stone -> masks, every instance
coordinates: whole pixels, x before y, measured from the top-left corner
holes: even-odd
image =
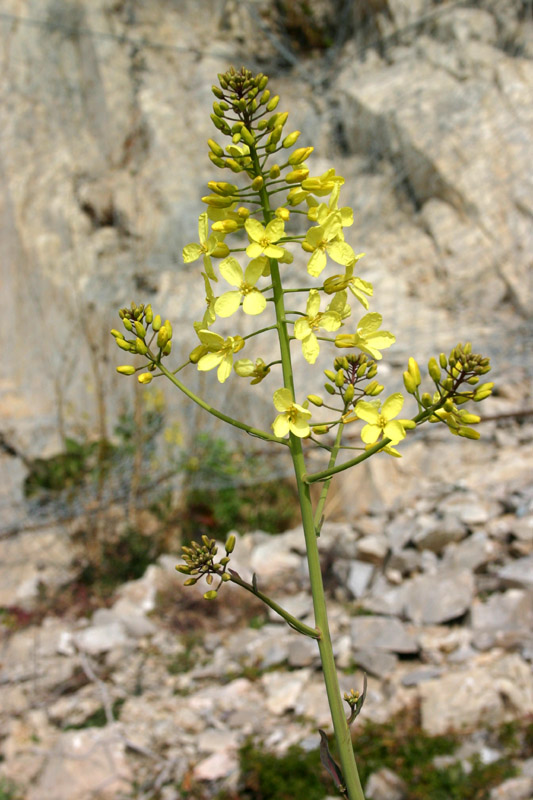
[[[465,568],[475,571],[481,566],[492,562],[501,557],[501,549],[496,542],[490,539],[484,531],[477,530],[461,542],[454,544],[449,544],[445,549],[442,561],[443,568],[453,570]]]
[[[510,586],[528,589],[533,589],[533,555],[512,561],[497,571],[497,576],[503,586]]]
[[[358,598],[362,596],[368,588],[374,572],[374,564],[356,560],[350,563],[348,575],[346,581],[346,585],[353,597]]]
[[[126,632],[124,625],[117,621],[90,627],[77,632],[73,635],[73,640],[78,648],[92,655],[96,655],[108,652],[117,647],[128,644],[130,641]]]
[[[426,514],[418,516],[416,520],[416,524],[412,539],[417,548],[421,550],[430,550],[436,553],[440,553],[446,546],[452,542],[457,542],[464,538],[466,534],[466,527],[462,521],[458,519],[454,514],[446,513],[442,518],[434,515]]]
[[[397,665],[398,659],[394,653],[374,648],[369,647],[364,649],[354,649],[352,652],[352,662],[356,664],[358,668],[374,676],[381,678],[385,677],[391,674]]]
[[[369,562],[378,565],[382,564],[389,550],[387,539],[384,535],[367,535],[357,541],[357,556],[359,560]]]
[[[438,678],[443,674],[442,668],[436,667],[430,667],[428,668],[419,668],[407,673],[403,676],[401,681],[402,685],[407,687],[416,686],[426,681]]]
[[[404,800],[408,796],[407,787],[405,783],[398,775],[388,768],[383,768],[371,774],[365,787],[365,795],[368,800]]]
[[[497,725],[514,715],[530,714],[533,709],[533,677],[530,667],[516,653],[495,659],[491,662],[475,664],[467,669],[445,675],[438,679],[425,682],[420,685],[422,726],[429,735],[440,735],[450,729],[458,731],[465,729],[469,730],[481,725]]]
[[[126,758],[125,744],[119,733],[119,725],[102,728],[92,728],[62,733],[48,756],[46,763],[35,784],[30,787],[26,796],[28,800],[41,800],[45,797],[51,800],[70,800],[74,797],[81,799],[96,794],[103,800],[111,800],[122,792],[126,794],[132,790],[133,773]]]
[[[489,800],[530,800],[533,792],[533,778],[525,776],[517,776],[519,777],[510,778],[505,781],[499,786],[490,790]]]
[[[216,752],[199,762],[195,767],[193,771],[194,778],[199,781],[206,781],[213,782],[227,777],[238,770],[238,758],[236,753],[232,750],[224,750],[220,752]]]
[[[406,582],[402,587],[402,595],[406,614],[409,619],[418,624],[432,624],[446,622],[462,616],[469,609],[474,593],[474,580],[472,574],[469,570],[457,570],[447,571],[443,570],[434,575],[420,575]]]
[[[405,625],[398,619],[391,617],[365,616],[359,616],[352,619],[351,626],[351,635],[354,648],[358,650],[369,648],[395,653],[408,654],[416,653],[419,649],[416,640],[408,631]]]
[[[291,639],[288,651],[288,665],[293,668],[298,668],[310,666],[319,660],[319,654],[318,645],[316,641],[312,639],[301,637]]]
[[[310,676],[310,669],[301,669],[288,674],[281,672],[270,672],[262,676],[261,681],[266,697],[265,704],[266,708],[274,715],[278,716],[295,707],[296,704]]]

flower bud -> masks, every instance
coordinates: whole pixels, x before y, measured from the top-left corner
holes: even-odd
[[[279,95],[276,95],[270,99],[266,106],[266,111],[270,112],[274,111],[278,104],[280,99]]]
[[[225,197],[213,194],[201,198],[202,202],[211,207],[221,209],[230,207],[235,201],[236,197]]]
[[[217,591],[215,590],[212,590],[208,591],[203,595],[204,599],[209,600],[211,600],[216,599],[217,595]]]
[[[226,166],[226,162],[221,158],[214,155],[214,154],[210,152],[209,151],[208,156],[212,163],[219,168],[225,168]]]
[[[149,373],[143,373],[138,376],[138,380],[141,384],[145,385],[149,384],[152,380],[153,379],[153,375],[152,374],[148,372]]]
[[[461,410],[459,413],[460,421],[466,425],[479,423],[481,419],[478,415],[474,414]]]
[[[213,94],[219,99],[223,99],[224,95],[221,89],[214,85],[211,88]]]
[[[280,207],[276,209],[275,214],[276,217],[284,221],[287,221],[290,217],[290,213],[289,209],[282,207]]]
[[[160,330],[162,322],[161,317],[160,315],[156,315],[153,320],[152,324],[152,328],[154,332],[158,332]]]
[[[309,176],[309,169],[305,168],[301,168],[290,172],[285,176],[285,180],[287,184],[299,183]]]
[[[286,136],[283,141],[282,145],[285,149],[289,148],[295,144],[300,135],[300,131],[294,131]]]
[[[343,386],[345,381],[345,377],[343,369],[339,369],[336,374],[335,377],[334,382],[335,380],[335,385],[339,388]]]
[[[270,90],[266,89],[261,96],[259,100],[259,104],[261,105],[265,105],[269,100],[271,95]]]
[[[225,545],[225,549],[227,553],[232,553],[234,549],[236,541],[236,538],[234,534],[230,534],[230,535],[227,540]]]
[[[148,351],[148,348],[144,340],[139,337],[137,337],[135,342],[136,352],[141,355],[146,355]]]
[[[227,234],[234,232],[241,227],[238,222],[234,220],[230,219],[220,220],[213,223],[212,228],[213,232],[221,232]]]
[[[193,577],[186,580],[185,580],[183,584],[185,586],[195,585],[198,579]]]
[[[125,328],[130,333],[133,329],[133,324],[130,319],[126,317],[126,318],[123,319],[123,324]]]
[[[325,384],[324,387],[327,392],[331,395],[334,395],[335,393],[335,389],[329,384]]]
[[[126,375],[131,375],[135,373],[135,367],[134,367],[130,365],[123,365],[125,366],[120,366],[116,367],[116,371],[121,374]]]
[[[146,331],[142,323],[136,320],[134,324],[135,330],[137,334],[137,336],[143,339],[146,337]]]
[[[435,383],[439,383],[441,376],[441,372],[438,364],[435,358],[433,357],[429,359],[428,366],[428,372],[430,376],[434,381]]]
[[[459,426],[456,431],[459,436],[466,438],[475,440],[479,439],[481,435],[478,431],[471,428],[466,427],[462,426]]]
[[[160,349],[164,349],[171,337],[171,331],[167,328],[166,323],[160,328],[158,333],[157,340],[157,345]]]
[[[398,420],[402,426],[405,430],[411,430],[416,429],[417,425],[415,421],[410,419],[401,419],[399,420]]]
[[[331,370],[324,370],[324,373],[327,378],[332,381],[334,381],[336,376],[336,373]]]
[[[408,361],[408,371],[414,379],[416,386],[419,386],[421,382],[421,378],[419,366],[414,358],[410,357]]]
[[[279,177],[280,175],[280,168],[278,164],[274,164],[271,168],[269,172],[269,176],[271,179],[275,179]]]
[[[429,408],[432,404],[432,398],[430,394],[426,392],[422,394],[421,398],[421,402],[424,407],[425,408]]]
[[[203,355],[205,355],[208,351],[207,345],[200,344],[192,350],[189,356],[190,363],[197,363]]]
[[[124,339],[116,339],[116,344],[122,349],[126,351],[131,351],[131,343],[130,343]]]
[[[110,332],[112,336],[116,339],[124,339],[124,335],[119,331],[115,329],[112,329]]]
[[[162,353],[164,356],[168,356],[170,354],[172,346],[172,342],[170,340],[163,349],[162,352]]]
[[[227,244],[223,242],[218,242],[211,254],[213,258],[224,258],[229,255],[229,248]]]
[[[355,389],[354,390],[354,385],[350,383],[347,387],[344,393],[344,397],[343,398],[345,403],[349,403],[353,400]]]
[[[314,147],[310,146],[309,147],[297,148],[289,157],[287,162],[291,165],[296,165],[300,164],[306,160],[313,151]]]
[[[216,156],[221,157],[224,155],[224,151],[222,147],[218,143],[212,139],[208,139],[207,143],[212,153]]]
[[[312,432],[317,435],[322,435],[328,433],[329,429],[327,425],[317,425],[313,427],[312,428]]]
[[[377,380],[373,380],[365,389],[365,395],[376,396],[380,394],[384,389],[383,385],[379,384]]]
[[[190,574],[192,568],[185,564],[179,564],[175,566],[176,571],[180,572],[182,574],[186,574],[186,575]]]
[[[406,371],[403,374],[403,378],[405,389],[406,387],[407,392],[414,395],[416,393],[417,385],[413,377],[410,372]]]
[[[152,323],[153,319],[153,311],[150,303],[146,308],[145,311],[145,322],[149,325]]]
[[[237,186],[233,184],[227,182],[221,181],[209,181],[207,185],[210,190],[214,192],[218,195],[223,197],[227,197],[233,195],[239,191]]]
[[[249,130],[245,125],[241,129],[241,135],[242,139],[248,146],[253,147],[255,146],[256,142],[255,136],[254,136],[253,132]]]
[[[442,369],[446,369],[448,362],[446,355],[444,353],[440,353],[439,358],[439,362]]]
[[[307,395],[307,399],[314,405],[320,408],[323,404],[323,400],[320,396],[311,394]]]
[[[259,176],[255,177],[251,184],[251,188],[256,191],[260,190],[264,184],[264,180],[262,176],[258,175]]]

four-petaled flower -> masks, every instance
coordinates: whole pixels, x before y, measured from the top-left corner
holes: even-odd
[[[310,228],[302,244],[302,248],[307,252],[311,252],[312,254],[307,266],[307,271],[311,276],[318,277],[326,266],[327,260],[326,252],[335,262],[346,266],[355,262],[355,255],[352,247],[342,240],[342,220],[340,212],[334,212],[327,217],[323,224]]]
[[[365,309],[369,309],[369,305],[366,295],[373,296],[373,287],[371,283],[353,275],[353,266],[366,254],[360,253],[355,256],[354,262],[346,267],[346,271],[344,275],[335,275],[325,280],[323,288],[328,295],[348,288]]]
[[[308,421],[311,416],[311,412],[305,407],[295,403],[291,391],[285,387],[274,392],[273,401],[276,409],[280,412],[273,422],[272,427],[275,435],[280,438],[285,437],[287,433],[291,432],[295,435],[301,438],[309,436],[310,432]]]
[[[379,330],[382,320],[381,314],[374,312],[365,315],[360,321],[355,334],[338,334],[335,339],[335,346],[341,348],[357,348],[378,361],[383,357],[379,350],[390,347],[395,341],[395,337],[391,332]]]
[[[285,235],[283,219],[275,218],[268,223],[265,228],[258,220],[248,218],[245,223],[245,228],[251,242],[246,249],[246,252],[249,257],[254,259],[260,256],[264,255],[270,258],[280,259],[286,255],[286,249],[274,244]]]
[[[242,268],[235,258],[229,257],[220,264],[220,272],[230,285],[237,287],[237,291],[230,291],[223,294],[217,299],[214,305],[215,313],[220,317],[228,317],[235,313],[239,307],[242,297],[243,299],[243,311],[250,315],[258,315],[266,308],[266,300],[263,294],[254,287],[264,270],[264,259],[258,258],[251,261],[248,265],[244,274]]]
[[[211,233],[208,237],[209,225],[207,212],[203,212],[199,217],[198,229],[200,244],[194,243],[186,245],[183,249],[183,259],[185,263],[193,262],[203,255],[204,268],[208,276],[211,280],[218,281],[214,272],[210,256],[222,257],[229,254],[229,249],[223,240],[224,234]]]
[[[363,443],[373,445],[382,436],[391,440],[390,444],[395,445],[405,437],[405,430],[400,421],[394,419],[400,412],[403,406],[404,398],[400,393],[395,393],[385,400],[380,410],[379,405],[362,400],[357,403],[354,410],[358,417],[366,423],[361,432],[361,436]]]
[[[197,365],[199,370],[203,371],[207,371],[218,367],[217,376],[219,382],[224,383],[231,373],[233,364],[233,354],[244,348],[244,340],[239,336],[229,337],[225,339],[218,334],[207,330],[198,330],[197,333],[203,345],[208,348],[208,352],[201,356]]]
[[[315,332],[321,328],[329,332],[337,330],[342,325],[341,314],[343,309],[335,310],[333,300],[326,312],[319,312],[320,302],[320,295],[317,289],[311,289],[310,291],[306,309],[306,316],[299,318],[294,325],[294,334],[296,338],[302,341],[302,350],[304,357],[310,364],[314,364],[320,351],[319,344]]]

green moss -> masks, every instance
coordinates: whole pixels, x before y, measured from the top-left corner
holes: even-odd
[[[196,664],[197,658],[196,647],[201,643],[202,639],[198,634],[192,633],[186,633],[181,636],[181,642],[185,648],[172,657],[167,663],[167,671],[172,675],[182,674],[191,671]]]
[[[105,727],[107,724],[107,719],[104,707],[102,706],[81,722],[76,724],[66,725],[62,730],[79,730],[94,727]],[[121,709],[125,701],[124,699],[116,699],[112,705],[112,714],[115,721],[119,719]]]
[[[22,792],[16,784],[12,781],[4,777],[0,777],[0,800],[22,800],[23,796]]]

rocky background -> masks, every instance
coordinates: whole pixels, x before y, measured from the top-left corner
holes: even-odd
[[[108,330],[116,324],[116,309],[130,301],[149,302],[183,331],[183,354],[191,348],[190,326],[205,304],[195,265],[182,265],[181,247],[195,238],[201,196],[212,174],[204,143],[210,135],[211,85],[217,72],[241,63],[269,74],[293,125],[316,146],[312,164],[317,174],[333,164],[346,179],[342,200],[357,210],[349,241],[367,254],[361,274],[375,286],[375,304],[398,338],[383,373],[390,388],[398,386],[408,355],[424,360],[462,339],[491,358],[499,391],[486,405],[481,443],[448,441],[447,431],[421,430],[405,448],[403,460],[374,459],[354,477],[339,479],[321,541],[338,653],[347,688],[361,681],[355,663],[370,674],[365,717],[381,721],[414,706],[418,709],[427,734],[465,727],[470,733],[462,759],[477,751],[487,763],[500,757],[482,732],[491,725],[533,713],[533,509],[531,452],[533,185],[533,10],[528,0],[324,2],[178,2],[5,0],[0,15],[2,120],[0,166],[2,315],[4,339],[0,380],[0,607],[18,610],[3,617],[0,663],[0,772],[32,800],[126,796],[171,799],[190,780],[189,798],[238,785],[237,750],[248,734],[265,734],[266,746],[282,751],[295,741],[316,748],[316,725],[327,725],[316,652],[271,619],[260,630],[247,626],[261,611],[222,597],[212,624],[202,628],[205,609],[182,590],[173,570],[176,555],[162,556],[138,582],[129,582],[91,616],[55,606],[43,614],[42,598],[71,578],[79,554],[57,509],[36,518],[23,496],[23,482],[35,460],[62,451],[64,436],[110,438],[122,403],[138,409],[138,397],[126,379],[118,379]],[[299,531],[271,538],[259,532],[241,538],[236,552],[244,574],[260,566],[261,581],[303,617],[310,612]],[[234,384],[217,388],[220,402],[254,414],[254,423],[270,424],[271,386],[250,395]],[[533,797],[533,765],[524,756],[520,774],[494,793],[494,799]],[[199,425],[196,416],[170,393],[166,399],[169,420],[180,420],[182,431]],[[406,796],[397,776],[380,776],[370,797]],[[103,709],[105,726],[69,730]],[[111,496],[109,512],[119,526],[127,514]]]

